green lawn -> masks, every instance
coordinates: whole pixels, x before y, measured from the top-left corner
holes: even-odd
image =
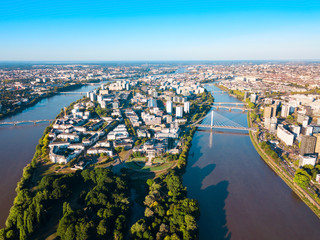
[[[162,158],[155,158],[155,160],[154,158],[152,162],[155,163],[164,163],[166,160]]]
[[[145,157],[134,157],[136,158],[132,158],[131,161],[145,161],[148,159]]]
[[[173,166],[174,162],[169,162],[158,165],[148,166],[145,165],[145,162],[141,161],[127,161],[126,164],[127,167],[134,170],[139,170],[147,172],[160,171],[165,170]]]

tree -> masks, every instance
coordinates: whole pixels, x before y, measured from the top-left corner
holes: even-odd
[[[15,235],[15,234],[13,230],[9,230],[6,234],[6,238],[9,239],[14,239]],[[0,238],[1,240],[1,236]]]
[[[138,139],[135,143],[134,145],[137,146],[141,144],[141,141]]]
[[[311,176],[303,169],[298,169],[295,173],[294,180],[297,184],[303,188],[305,188],[309,185],[311,178]]]
[[[293,116],[289,115],[288,114],[287,120],[293,120],[294,119]]]
[[[197,225],[196,221],[194,217],[190,215],[186,215],[185,218],[186,228],[187,230],[191,230],[192,231],[197,229]]]
[[[168,192],[169,190],[168,194],[169,196],[173,196],[175,198],[180,196],[181,194],[185,189],[182,184],[181,180],[178,176],[171,173],[171,174],[168,175],[165,180],[167,184]]]
[[[74,240],[76,235],[75,233],[75,229],[73,224],[71,224],[66,230],[66,231],[61,237],[62,240]]]
[[[97,233],[100,235],[105,235],[107,234],[106,219],[105,221],[104,219],[100,221],[98,226],[97,229]]]
[[[248,105],[248,107],[252,109],[255,108],[255,104],[251,102],[249,102]]]
[[[146,231],[147,227],[144,219],[142,219],[138,220],[134,225],[133,224],[130,231],[133,236],[138,236],[136,237],[142,238],[144,232]]]

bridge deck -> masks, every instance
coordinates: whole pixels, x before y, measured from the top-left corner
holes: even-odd
[[[215,105],[245,105],[245,103],[239,102],[214,102]]]
[[[245,131],[255,130],[255,129],[243,127],[239,127],[227,126],[211,125],[213,126],[209,125],[206,125],[199,124],[195,125],[195,126],[203,128],[218,129],[224,129],[239,130],[247,130]]]
[[[0,122],[0,125],[15,125],[25,123],[34,123],[34,124],[42,122],[50,122],[54,120],[52,119],[45,119],[41,120],[32,120],[16,121],[4,122]]]

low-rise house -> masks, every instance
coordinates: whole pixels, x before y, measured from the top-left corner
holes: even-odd
[[[67,147],[70,149],[79,149],[84,150],[85,148],[84,144],[82,143],[73,143],[75,144],[71,144]]]
[[[306,165],[310,165],[315,166],[316,160],[317,160],[317,156],[315,155],[309,155],[301,156],[300,154],[299,159],[300,157],[299,164],[300,167]]]
[[[58,142],[54,143],[50,143],[49,146],[50,150],[49,155],[50,160],[54,163],[65,164],[67,163],[74,158],[80,155],[83,151],[83,149],[69,149],[70,143]]]
[[[85,169],[85,168],[88,164],[88,162],[83,161],[79,161],[78,163],[74,165],[73,169],[75,170],[79,170],[77,169],[81,170]]]
[[[78,142],[80,141],[80,137],[77,134],[73,133],[62,133],[58,135],[57,136],[58,139],[63,139],[69,142]]]
[[[115,140],[119,139],[128,138],[129,136],[129,134],[125,125],[123,124],[121,124],[117,126],[113,131],[109,132],[108,136],[107,134],[107,139],[110,140]]]
[[[87,150],[87,154],[102,154],[100,153],[107,154],[108,156],[112,156],[114,155],[113,152],[112,148],[96,147],[92,147]]]
[[[155,133],[155,138],[177,138],[179,137],[180,129],[181,128],[165,128],[160,131]]]
[[[148,137],[148,134],[146,130],[141,129],[137,129],[137,131],[136,132],[138,137],[140,138],[141,136],[141,138]]]
[[[99,120],[99,121],[95,123],[88,128],[88,130],[93,131],[94,131],[100,128],[104,123],[104,121],[103,120]]]
[[[113,143],[113,144],[115,148],[118,147],[122,147],[126,150],[131,149],[132,147],[132,142],[128,142],[124,140],[120,139],[119,140],[115,140]]]
[[[128,132],[113,132],[113,131],[109,133],[107,137],[109,141],[110,140],[115,140],[129,137],[129,136]]]
[[[98,141],[99,137],[99,136],[96,132],[95,134],[86,139],[85,139],[81,142],[85,145],[83,146],[89,146],[93,145]]]
[[[66,148],[71,144],[68,142],[58,141],[60,142],[53,142],[49,144],[49,148],[53,148],[55,147],[62,148]]]
[[[133,152],[138,152],[145,153],[148,157],[152,157],[159,156],[166,152],[168,146],[168,142],[167,139],[162,139],[160,140],[154,139],[147,141],[144,145],[140,146],[136,146],[133,148]]]
[[[85,127],[81,126],[74,126],[74,129],[75,131],[83,133],[87,131],[87,129]]]
[[[99,141],[95,144],[95,147],[111,147],[111,145],[110,140],[109,142],[106,138],[105,140]]]

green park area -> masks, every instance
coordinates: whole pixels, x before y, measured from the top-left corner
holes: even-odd
[[[147,161],[148,160],[144,157],[137,157],[139,158],[134,158],[130,160],[126,161],[126,167],[129,169],[146,172],[153,172],[166,170],[172,167],[175,163],[176,162],[166,162],[165,159],[157,158],[154,159],[151,166],[146,165]]]

